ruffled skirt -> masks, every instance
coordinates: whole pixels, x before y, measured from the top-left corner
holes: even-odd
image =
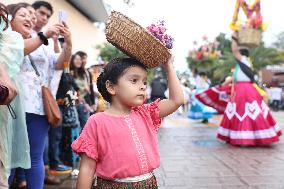
[[[228,102],[220,127],[219,126],[217,137],[222,140],[234,145],[264,145],[271,144],[278,141],[281,134],[281,130],[274,119],[271,114],[268,106],[264,102],[262,97],[256,89],[251,82],[239,82],[235,84],[235,96],[234,101]]]

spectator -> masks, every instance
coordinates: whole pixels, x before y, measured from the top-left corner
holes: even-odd
[[[160,98],[162,100],[166,98],[165,96],[165,92],[167,88],[167,84],[166,83],[162,81],[162,77],[157,75],[156,75],[155,79],[152,81],[151,86],[151,100],[153,103],[156,99]]]
[[[81,128],[83,128],[86,122],[89,117],[91,111],[93,111],[90,107],[88,103],[92,103],[90,98],[91,94],[90,82],[90,78],[88,74],[87,76],[81,56],[77,53],[72,57],[70,67],[71,74],[72,74],[79,89],[79,104],[77,105],[77,109],[79,116],[80,124]]]
[[[0,108],[0,126],[4,128],[1,131],[1,153],[0,157],[1,165],[3,164],[5,171],[0,171],[0,177],[6,179],[10,172],[9,168],[21,167],[26,168],[30,168],[30,159],[28,137],[27,130],[24,107],[24,96],[22,88],[23,83],[18,76],[22,65],[24,56],[30,53],[40,46],[42,42],[38,36],[30,40],[29,37],[32,31],[35,21],[34,9],[28,3],[19,3],[17,4],[9,5],[7,9],[11,16],[12,20],[8,24],[8,18],[4,18],[7,15],[5,7],[1,4],[1,24],[0,28],[5,29],[1,31],[0,48],[1,52],[0,56],[2,66],[6,67],[7,73],[12,82],[17,89],[18,95],[11,103],[9,108],[2,106]],[[54,33],[48,29],[46,33],[48,35]],[[16,138],[18,143],[12,141]]]
[[[47,136],[49,128],[50,127],[44,112],[41,88],[41,83],[48,86],[56,69],[59,70],[64,68],[64,62],[69,60],[71,54],[72,44],[70,31],[65,22],[62,24],[57,24],[51,27],[54,33],[63,35],[66,43],[59,57],[52,51],[48,50],[44,45],[36,49],[29,57],[25,57],[21,70],[20,77],[24,86],[23,89],[25,97],[25,108],[27,123],[27,129],[29,137],[30,148],[30,152],[32,163],[31,169],[24,170],[27,181],[27,185],[29,189],[34,189],[43,188],[44,172],[43,154],[45,143],[45,139]],[[40,36],[40,38],[47,46],[47,36],[41,32],[43,27],[46,25],[53,12],[53,8],[48,2],[42,1],[36,1],[33,5],[36,11],[37,21],[32,34],[32,37]],[[31,61],[34,62],[40,75],[40,80],[37,76],[34,69],[31,65]],[[50,37],[54,35],[53,33]]]
[[[271,94],[270,98],[272,103],[272,107],[274,111],[278,111],[279,109],[280,103],[281,105],[282,93],[282,88],[281,88],[276,85],[270,89],[270,96]]]
[[[88,84],[90,88],[90,93],[87,98],[86,96],[85,98],[86,102],[91,106],[93,112],[92,113],[94,112],[95,106],[95,96],[93,86],[93,75],[87,68],[86,70],[87,59],[87,55],[86,53],[82,51],[79,51],[75,54],[77,54],[81,57],[82,61],[82,65],[85,71],[86,76],[88,83]]]

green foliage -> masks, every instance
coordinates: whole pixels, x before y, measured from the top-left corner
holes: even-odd
[[[232,74],[231,70],[235,67],[236,63],[235,59],[231,51],[231,41],[225,37],[225,34],[221,33],[215,39],[220,43],[218,48],[221,52],[223,56],[219,59],[215,60],[206,59],[198,60],[187,57],[188,66],[192,70],[197,70],[198,72],[202,71],[207,73],[213,84],[217,84],[221,82],[225,77]],[[284,32],[279,35],[276,43],[274,43],[272,47],[265,47],[263,43],[258,47],[251,51],[251,57],[255,73],[258,73],[258,71],[268,65],[272,65],[283,64],[284,60]]]
[[[103,61],[106,61],[107,62],[114,58],[123,57],[127,57],[127,55],[126,55],[115,47],[109,43],[104,43],[102,47],[100,47],[99,46],[100,50],[99,56],[101,56]]]
[[[276,43],[275,41],[273,44],[273,46],[278,49],[282,49],[283,51],[284,47],[284,31],[280,33],[277,37]]]
[[[284,54],[282,49],[282,51],[272,47],[264,47],[263,43],[262,45],[258,47],[251,52],[251,54],[253,65],[255,72],[257,72],[261,69],[268,65],[274,65],[283,64],[284,60]]]

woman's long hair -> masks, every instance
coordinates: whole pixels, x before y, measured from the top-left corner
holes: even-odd
[[[72,55],[70,62],[70,68],[71,72],[73,72],[74,79],[75,78],[79,78],[84,79],[82,78],[86,77],[86,73],[83,63],[82,64],[80,68],[77,68],[75,65],[74,60],[75,62],[75,57],[78,56],[82,59],[80,55],[76,53],[77,54]]]
[[[9,24],[8,17],[8,11],[5,5],[1,3],[0,4],[0,23],[1,25],[3,20],[5,22],[5,26],[3,30],[3,31],[7,29],[8,27],[8,22]]]

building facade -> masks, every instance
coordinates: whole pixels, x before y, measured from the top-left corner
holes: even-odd
[[[58,23],[58,14],[59,10],[64,10],[67,14],[67,23],[72,32],[73,48],[73,52],[80,50],[85,51],[88,55],[88,62],[87,67],[93,65],[97,60],[97,56],[99,52],[97,47],[105,42],[106,42],[104,31],[97,28],[94,23],[97,22],[106,22],[108,15],[107,11],[102,0],[45,0],[51,3],[54,9],[54,13],[53,14],[48,25],[50,25]],[[6,5],[13,3],[25,2],[32,3],[36,0],[2,0],[2,3]]]
[[[276,86],[284,88],[284,65],[277,65],[275,66],[267,66],[267,67],[262,69],[260,72],[261,83],[266,85],[267,86]]]

